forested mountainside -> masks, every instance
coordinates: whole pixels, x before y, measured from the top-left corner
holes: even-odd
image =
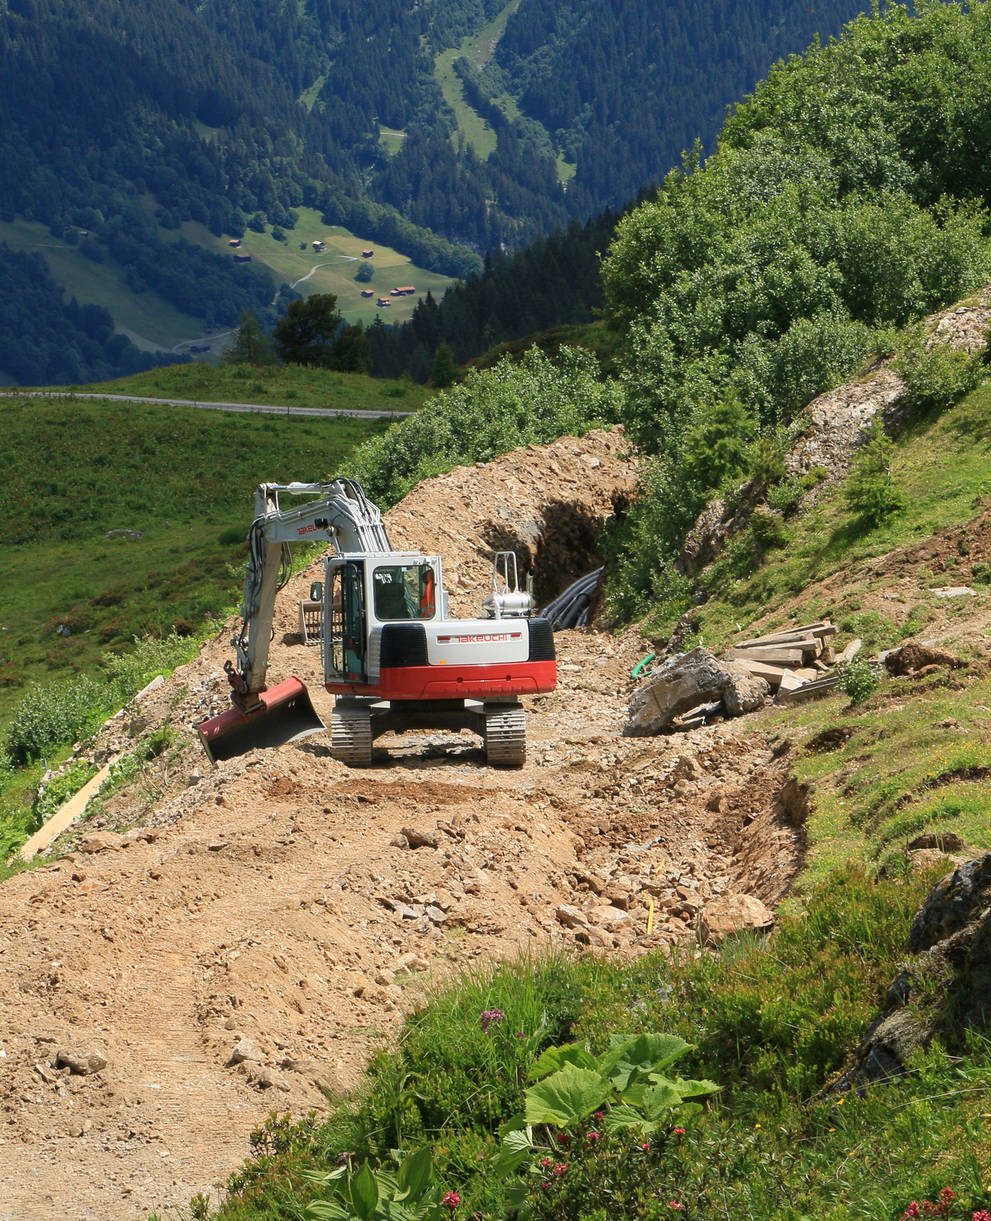
[[[0,6],[0,156],[7,171],[0,180],[0,237],[15,252],[46,249],[32,222],[115,276],[130,294],[145,294],[208,326],[233,324],[246,308],[271,319],[284,304],[278,274],[204,248],[203,235],[238,237],[247,229],[291,234],[300,205],[445,275],[464,278],[482,270],[482,255],[522,248],[534,238],[628,200],[664,175],[696,138],[711,144],[724,108],[780,55],[803,49],[815,33],[832,34],[857,10],[855,0],[833,0],[814,9],[790,0],[769,7],[739,0],[703,12],[689,4],[624,6],[614,0],[523,1],[509,14],[502,0],[437,0],[433,3],[246,0],[235,9],[216,0],[9,0]],[[100,377],[100,362],[33,360],[34,338],[26,326],[18,336],[22,370],[0,369],[20,381]],[[49,292],[48,282],[0,247],[6,282]],[[441,51],[465,52],[455,65],[463,94],[454,111],[437,66]],[[46,311],[52,317],[68,305],[57,292]],[[76,262],[80,301],[87,264]],[[477,139],[483,117],[489,124],[485,148]],[[56,283],[64,273],[48,260]]]

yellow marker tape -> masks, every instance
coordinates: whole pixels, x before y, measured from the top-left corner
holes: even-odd
[[[649,908],[647,924],[647,935],[650,935],[652,931],[653,920],[654,916],[654,900],[652,897],[649,904]]]

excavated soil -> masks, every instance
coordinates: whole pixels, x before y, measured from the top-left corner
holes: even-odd
[[[356,1084],[367,1058],[440,981],[475,964],[564,944],[581,953],[639,954],[656,945],[696,939],[701,910],[716,897],[742,892],[774,906],[798,868],[804,843],[780,801],[788,764],[747,720],[657,740],[621,737],[633,666],[647,649],[638,638],[581,630],[558,634],[558,690],[527,702],[529,759],[519,771],[486,767],[478,739],[466,733],[413,734],[379,740],[373,770],[351,770],[330,758],[325,735],[208,766],[190,726],[227,705],[221,664],[230,654],[230,625],[197,658],[108,725],[88,757],[112,760],[167,721],[184,736],[89,820],[53,845],[51,862],[5,883],[0,908],[3,1022],[0,1026],[0,1220],[126,1221],[182,1208],[237,1168],[249,1152],[248,1136],[273,1110],[297,1115],[326,1106],[320,1085],[341,1093]],[[534,564],[541,601],[596,564],[594,532],[633,487],[633,462],[621,432],[529,450],[424,484],[386,518],[394,542],[444,554],[454,613],[473,613],[486,592],[492,548],[514,545]],[[319,657],[297,635],[297,604],[320,569],[301,572],[281,595],[269,678],[303,677],[326,721],[330,703],[318,682]]]

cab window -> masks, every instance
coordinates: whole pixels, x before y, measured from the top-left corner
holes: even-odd
[[[435,576],[432,567],[427,564],[384,565],[376,568],[373,575],[374,607],[376,618],[380,620],[405,620],[434,618],[436,608]]]

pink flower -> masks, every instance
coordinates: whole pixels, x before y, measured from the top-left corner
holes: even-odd
[[[640,1144],[640,1149],[643,1151],[647,1151],[651,1148],[650,1142],[645,1141]]]
[[[669,1207],[676,1211],[682,1211],[684,1206],[679,1202],[675,1200],[671,1200],[669,1203]]]
[[[673,1134],[677,1136],[683,1136],[685,1133],[685,1128],[680,1126],[673,1129]]]
[[[919,1216],[919,1207],[918,1202],[913,1200],[903,1214],[903,1219]]]
[[[991,1212],[985,1209],[981,1209],[972,1213],[972,1221],[991,1221]]]
[[[604,1112],[600,1111],[596,1111],[594,1114],[594,1119],[599,1122],[603,1121],[604,1116]]]
[[[542,1168],[548,1168],[552,1163],[552,1159],[549,1157],[544,1157],[540,1163]]]
[[[550,1183],[547,1181],[542,1181],[541,1186],[542,1190],[547,1191],[550,1187]]]
[[[566,1132],[562,1132],[557,1134],[557,1142],[562,1145],[566,1145],[571,1139],[570,1134]]]
[[[554,1166],[554,1174],[559,1177],[563,1175],[568,1170],[568,1164],[559,1163]]]
[[[454,1191],[448,1191],[443,1197],[442,1204],[453,1212],[457,1208],[460,1203],[460,1196],[458,1192]]]
[[[587,1135],[587,1141],[594,1143],[600,1140],[600,1134],[595,1131],[590,1131]]]

